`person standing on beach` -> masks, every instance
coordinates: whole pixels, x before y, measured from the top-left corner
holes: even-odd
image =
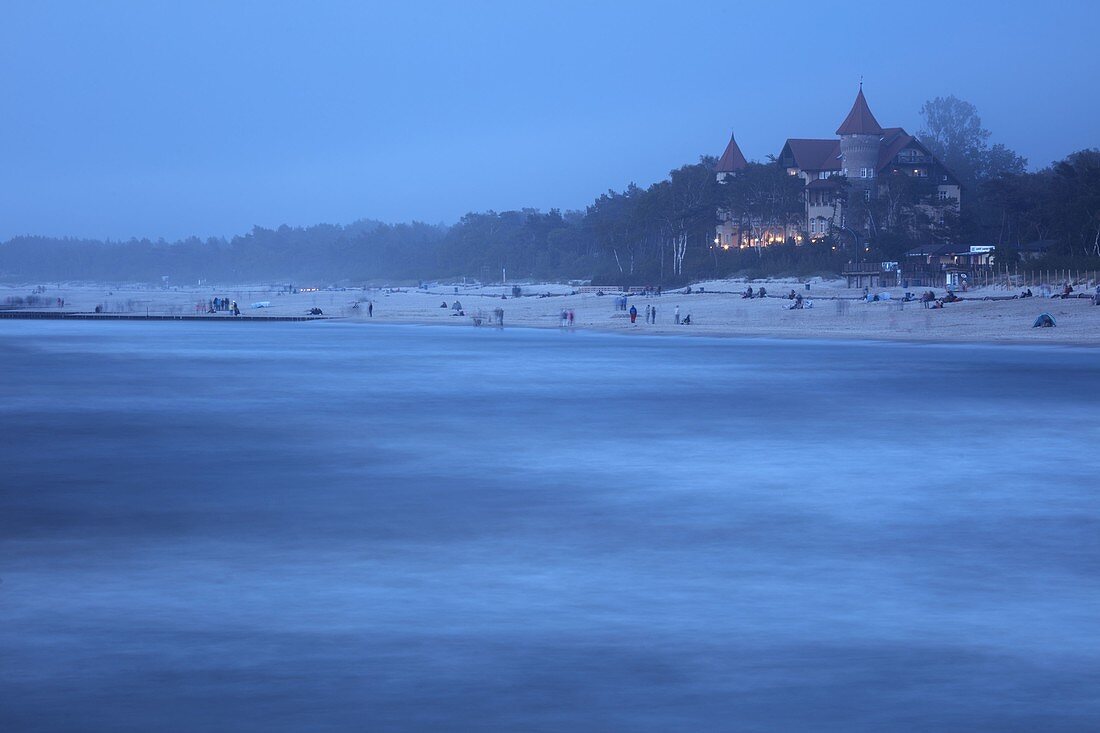
[[[632,325],[636,325],[637,310],[635,306],[631,305],[629,310],[630,320]]]
[[[654,306],[651,311],[651,316],[652,322],[655,326],[656,320],[656,314],[657,310],[655,306]]]
[[[373,301],[368,301],[368,317],[373,317]]]
[[[575,313],[573,309],[569,309],[568,314],[568,324],[571,328],[574,324],[575,318]]]
[[[674,321],[676,325],[680,325],[680,310],[677,304],[674,311]]]
[[[646,322],[648,325],[651,321],[651,306],[647,304],[646,307]]]

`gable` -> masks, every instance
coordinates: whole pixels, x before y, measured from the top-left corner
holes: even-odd
[[[888,128],[884,130],[877,171],[879,175],[889,171],[895,166],[903,169],[908,165],[914,164],[929,168],[931,177],[938,184],[960,185],[953,173],[917,138],[905,132],[904,128]],[[909,160],[897,160],[900,154],[903,158],[906,151],[914,151],[914,157]],[[947,181],[941,179],[946,175]]]

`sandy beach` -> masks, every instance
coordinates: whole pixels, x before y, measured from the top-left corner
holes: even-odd
[[[690,294],[679,288],[657,297],[631,296],[628,303],[638,308],[637,322],[631,325],[628,313],[616,308],[617,294],[576,293],[576,288],[561,284],[522,284],[522,297],[512,297],[512,286],[471,286],[437,285],[424,288],[382,288],[283,292],[263,286],[172,288],[46,283],[44,292],[33,293],[37,285],[0,286],[0,304],[37,294],[38,304],[18,309],[86,313],[100,306],[104,313],[202,315],[211,297],[235,299],[243,315],[299,316],[319,307],[325,316],[377,323],[473,326],[475,314],[489,317],[496,308],[503,308],[505,327],[561,328],[561,311],[574,311],[574,327],[629,334],[894,340],[974,343],[1022,343],[1100,346],[1100,309],[1087,298],[1045,298],[1009,299],[1019,291],[991,287],[958,294],[964,299],[940,309],[927,309],[919,302],[904,302],[901,287],[875,290],[890,297],[873,303],[861,300],[862,290],[846,289],[844,281],[813,279],[808,283],[787,278],[768,281],[719,280],[693,284]],[[812,307],[792,311],[787,295],[794,288]],[[1058,322],[1055,328],[1031,328],[1036,317],[1046,311]],[[767,288],[767,298],[743,299],[741,294],[748,285]],[[691,315],[691,325],[675,325],[677,307],[682,318]],[[656,323],[646,323],[646,307],[656,308]],[[453,307],[457,299],[465,315],[457,315]],[[366,316],[367,303],[373,303],[373,317]],[[208,318],[232,318],[220,312]]]

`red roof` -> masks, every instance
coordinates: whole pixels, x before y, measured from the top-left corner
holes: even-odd
[[[732,134],[730,140],[716,167],[716,172],[723,173],[733,172],[745,169],[747,166],[747,162],[735,140]]]
[[[784,147],[784,151],[789,151],[797,168],[808,171],[841,170],[839,140],[833,139],[788,139]],[[781,151],[780,159],[784,157]]]
[[[856,99],[850,112],[836,132],[839,135],[881,135],[883,131],[868,107],[861,85]]]
[[[877,165],[877,171],[882,172],[886,167],[890,165],[896,155],[910,144],[915,138],[907,133],[901,128],[888,128],[883,131],[882,145],[880,148],[880,153]]]
[[[917,138],[909,134],[902,128],[884,128],[882,137],[879,157],[876,170],[880,174],[892,165],[897,154],[909,147],[914,147],[933,160],[939,171],[949,177],[949,182],[957,185],[957,178]]]

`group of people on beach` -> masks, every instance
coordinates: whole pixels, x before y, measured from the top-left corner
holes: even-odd
[[[942,309],[945,303],[953,303],[961,300],[952,290],[948,290],[946,294],[943,298],[937,298],[933,290],[928,290],[921,294],[920,301],[924,308],[937,309]]]
[[[233,315],[241,315],[236,302],[226,298],[220,297],[216,297],[209,300],[207,304],[207,313],[212,314],[218,312],[229,312]]]
[[[240,311],[236,302],[227,298],[217,297],[208,300],[204,305],[201,300],[196,306],[196,312],[201,311],[205,307],[206,313],[211,314],[222,312],[227,312],[235,316],[240,315]]]
[[[575,314],[573,309],[562,309],[560,316],[560,323],[561,327],[573,327],[575,320]]]
[[[443,301],[440,308],[446,309],[449,307],[455,312],[451,315],[458,316],[464,316],[466,315],[462,305],[460,301],[455,300],[451,306],[448,306],[447,302]]]
[[[752,286],[748,286],[746,290],[741,294],[742,299],[764,298],[767,297],[767,293],[766,288],[762,286],[754,293]]]
[[[657,312],[657,306],[648,304],[645,307],[645,322],[648,324],[656,324]],[[681,320],[680,310],[679,306],[675,306],[673,315],[675,324],[680,325],[690,325],[691,321],[690,314]],[[639,312],[635,305],[630,305],[628,311],[631,324],[637,325],[637,319]],[[572,325],[572,320],[569,324]]]

